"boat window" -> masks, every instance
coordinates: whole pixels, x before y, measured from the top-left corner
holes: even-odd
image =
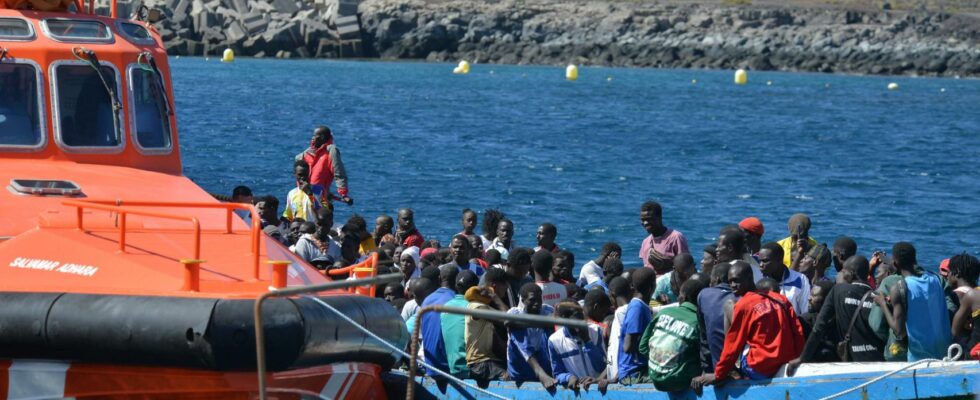
[[[105,80],[105,85],[91,66],[65,64],[56,66],[55,73],[58,124],[61,142],[68,146],[79,147],[113,147],[121,145],[121,139],[115,132],[113,121],[114,116],[111,99],[105,88],[106,83],[118,98],[116,74],[112,68],[104,65],[99,68]]]
[[[142,149],[168,149],[171,145],[171,129],[168,108],[167,98],[163,93],[160,81],[155,72],[139,66],[132,66],[130,70],[130,90],[131,112],[135,129],[136,144]]]
[[[32,40],[34,36],[33,30],[30,24],[25,20],[14,18],[0,18],[0,39],[9,40]]]
[[[46,33],[55,40],[71,42],[108,42],[112,40],[112,34],[108,27],[102,22],[93,20],[59,19],[47,19],[42,22]]]
[[[120,22],[118,26],[120,32],[130,41],[136,44],[154,44],[155,42],[147,29],[140,25],[132,23]]]
[[[35,147],[42,144],[42,126],[41,109],[39,105],[38,72],[34,66],[25,64],[9,63],[0,63],[0,146]]]

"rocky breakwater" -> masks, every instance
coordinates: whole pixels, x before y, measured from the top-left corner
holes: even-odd
[[[980,20],[973,16],[895,11],[861,11],[819,8],[795,8],[735,7],[661,4],[651,2],[511,1],[366,0],[360,5],[359,12],[366,54],[388,59],[425,59],[433,61],[471,60],[480,63],[529,64],[556,64],[572,63],[593,65],[772,70],[951,76],[980,76]]]

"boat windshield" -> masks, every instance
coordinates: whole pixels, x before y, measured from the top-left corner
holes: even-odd
[[[58,65],[56,69],[57,100],[60,136],[63,143],[68,146],[89,147],[114,147],[121,145],[121,138],[117,136],[113,123],[114,116],[112,102],[104,84],[91,65]],[[118,97],[116,76],[113,69],[103,65],[100,70],[108,86]]]
[[[33,65],[10,63],[0,63],[0,146],[27,146],[32,147],[40,145],[42,141],[41,119],[39,105],[37,71]]]
[[[130,85],[137,145],[144,149],[165,149],[171,147],[171,129],[169,117],[167,100],[162,92],[159,81],[154,71],[138,67],[134,67],[130,72]]]

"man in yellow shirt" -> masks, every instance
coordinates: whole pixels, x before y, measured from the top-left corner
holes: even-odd
[[[809,249],[819,244],[816,240],[809,236],[809,230],[811,226],[811,222],[808,216],[802,213],[797,213],[790,217],[788,224],[788,230],[791,235],[777,242],[784,249],[784,265],[790,266],[790,269],[796,270],[798,263]]]

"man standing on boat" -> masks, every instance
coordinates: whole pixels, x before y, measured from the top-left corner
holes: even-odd
[[[310,184],[321,185],[325,190],[322,200],[324,204],[329,204],[329,189],[332,182],[336,181],[337,191],[340,196],[340,200],[349,205],[353,204],[353,199],[349,197],[348,192],[346,171],[343,164],[339,150],[334,144],[331,130],[325,126],[320,126],[314,130],[309,148],[297,156],[297,160],[304,160],[310,166]]]

